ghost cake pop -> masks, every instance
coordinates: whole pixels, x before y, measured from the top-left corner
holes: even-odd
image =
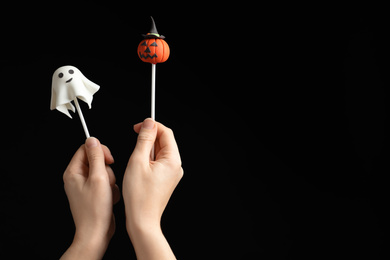
[[[151,17],[151,23],[152,21],[150,32],[145,35],[142,35],[144,38],[138,46],[137,51],[139,58],[144,62],[151,63],[152,67],[151,93],[151,118],[155,121],[155,88],[156,68],[156,64],[165,62],[169,58],[170,50],[168,44],[164,41],[165,37],[159,34],[156,27],[153,17]],[[152,159],[154,159],[154,146],[151,155]]]
[[[55,71],[52,78],[52,83],[51,110],[57,109],[59,111],[72,118],[68,110],[75,112],[75,108],[70,101],[74,101],[76,107],[87,138],[90,136],[89,132],[82,113],[78,100],[79,99],[83,100],[91,109],[91,104],[93,99],[93,95],[99,90],[99,86],[88,79],[82,74],[80,70],[73,66],[62,66]]]

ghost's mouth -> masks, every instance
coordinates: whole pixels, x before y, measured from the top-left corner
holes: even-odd
[[[72,81],[73,78],[70,78],[70,79],[65,82],[68,83],[71,81]]]

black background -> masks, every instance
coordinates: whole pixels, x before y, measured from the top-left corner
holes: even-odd
[[[127,161],[137,140],[132,126],[150,115],[150,64],[141,62],[136,53],[137,46],[150,26],[149,16],[153,14],[159,33],[165,35],[172,52],[168,61],[157,65],[157,88],[156,119],[173,129],[180,149],[185,175],[173,195],[162,219],[163,230],[178,259],[329,259],[334,257],[380,259],[383,253],[388,192],[386,178],[389,171],[388,106],[388,81],[389,61],[388,19],[380,6],[263,5],[255,7],[248,3],[220,4],[163,3],[159,5],[103,3],[68,1],[54,4],[22,3],[1,6],[1,59],[0,82],[2,103],[1,116],[1,233],[0,255],[14,258],[35,257],[42,259],[58,259],[72,241],[74,226],[63,187],[62,174],[73,154],[84,141],[84,134],[77,113],[72,120],[57,111],[49,111],[52,73],[60,66],[73,65],[80,69],[86,77],[102,87],[95,95],[91,111],[84,102],[80,102],[91,134],[111,149],[116,161],[113,167],[120,188]],[[136,259],[126,231],[122,199],[114,209],[118,227],[104,259]]]

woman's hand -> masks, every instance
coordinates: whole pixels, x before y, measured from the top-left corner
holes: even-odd
[[[115,183],[116,181],[115,176],[110,166],[114,160],[108,148],[100,143],[98,139],[92,137],[87,139],[85,144],[80,147],[73,157],[66,170],[63,176],[65,189],[76,228],[75,236],[72,244],[62,257],[62,259],[101,259],[115,231],[115,221],[113,213],[113,205],[120,200],[119,188]]]
[[[125,206],[127,230],[131,239],[137,255],[137,259],[175,259],[168,243],[162,233],[160,226],[161,217],[166,206],[173,192],[183,175],[183,170],[181,166],[181,159],[175,139],[172,130],[150,119],[146,119],[145,121],[134,126],[134,130],[139,134],[136,146],[129,160],[123,182],[123,195]],[[154,144],[155,146],[155,160],[151,160],[150,155]]]

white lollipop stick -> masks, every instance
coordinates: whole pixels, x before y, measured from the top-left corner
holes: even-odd
[[[155,87],[156,69],[156,64],[152,64],[152,73],[151,90],[151,117],[154,121],[155,119]]]
[[[86,137],[87,138],[91,137],[90,136],[86,123],[81,110],[80,106],[78,102],[77,97],[75,97],[74,100],[75,106],[76,104],[76,109],[78,113],[84,130]]]
[[[155,122],[155,87],[156,69],[156,64],[153,64],[152,62],[152,72],[151,89],[151,117]],[[155,158],[155,149],[154,145],[153,145],[151,153],[151,160],[154,160]]]

